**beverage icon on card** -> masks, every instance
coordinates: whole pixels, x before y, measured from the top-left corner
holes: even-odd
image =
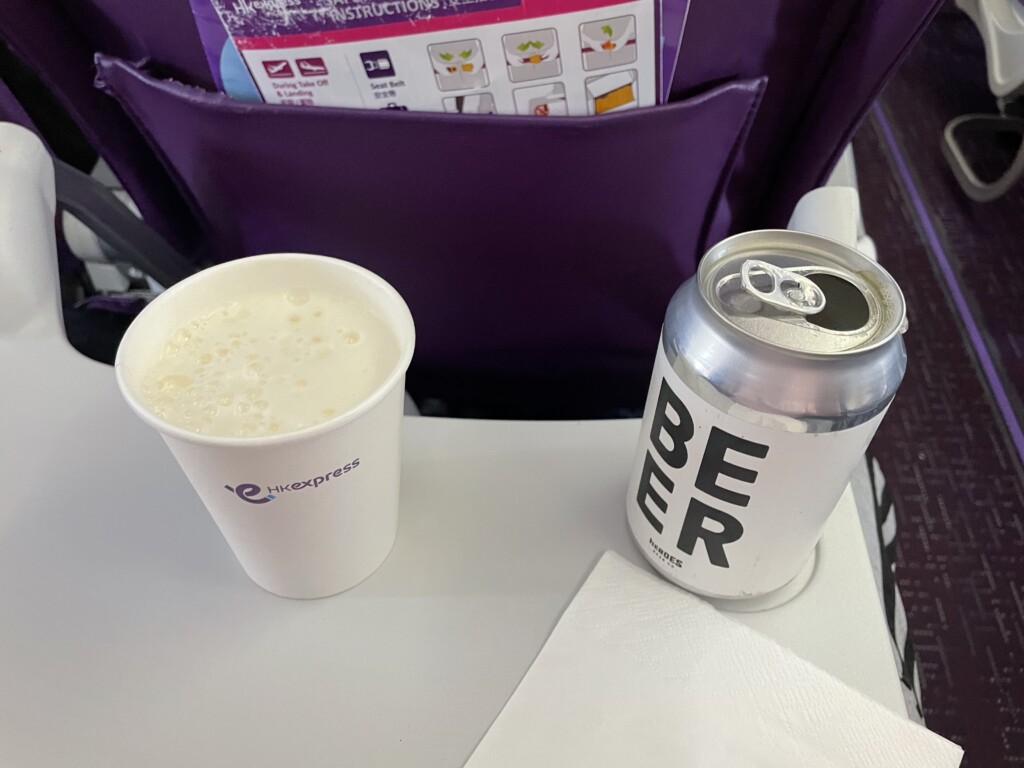
[[[636,22],[634,16],[623,16],[615,18],[587,23],[580,25],[580,39],[584,70],[593,70],[633,63],[637,60],[636,39]]]
[[[291,63],[287,60],[264,60],[262,63],[268,77],[276,79],[281,78],[291,78],[295,76]]]
[[[503,37],[503,44],[510,81],[515,83],[559,76],[562,72],[556,29],[545,29],[535,31],[507,35]]]
[[[388,51],[373,51],[359,54],[363,65],[364,71],[368,78],[373,79],[385,78],[394,76],[396,73]]]
[[[585,81],[588,100],[588,110],[590,114],[601,114],[638,108],[639,104],[637,89],[637,70],[628,70],[589,78]]]
[[[460,90],[486,87],[489,83],[481,42],[474,39],[431,45],[428,50],[438,87],[442,91]]]
[[[492,94],[484,92],[484,93],[454,96],[443,99],[444,112],[467,114],[493,114],[497,112],[495,101]]]
[[[310,58],[299,58],[295,60],[296,65],[299,71],[300,75],[312,77],[313,76],[324,76],[328,74],[328,70],[322,57],[312,57]]]
[[[552,83],[513,90],[513,94],[517,114],[543,117],[568,115],[565,86],[561,83]]]

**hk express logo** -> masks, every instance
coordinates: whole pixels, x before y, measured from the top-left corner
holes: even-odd
[[[335,478],[339,478],[351,472],[360,466],[360,460],[356,458],[347,463],[323,474],[305,480],[272,486],[268,486],[265,492],[261,486],[253,483],[245,483],[235,486],[223,485],[227,491],[234,494],[241,500],[251,504],[266,504],[280,497],[283,493],[300,491],[306,489],[315,489]]]
[[[224,488],[230,492],[234,493],[242,500],[252,504],[262,504],[267,503],[278,497],[269,493],[263,497],[261,486],[249,483],[245,483],[233,488],[226,484]]]

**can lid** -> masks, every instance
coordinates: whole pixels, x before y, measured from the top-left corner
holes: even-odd
[[[885,270],[852,248],[819,236],[785,230],[768,230],[742,233],[719,243],[702,260],[699,271],[701,296],[721,319],[739,331],[778,348],[820,355],[840,355],[864,351],[882,345],[907,328],[905,304],[900,288]]]

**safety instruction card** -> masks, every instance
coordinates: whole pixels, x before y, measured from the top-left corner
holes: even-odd
[[[655,0],[616,2],[609,0],[191,0],[217,83],[230,95],[278,104],[485,114],[511,114],[536,116],[605,114],[654,105],[658,100],[658,44]]]

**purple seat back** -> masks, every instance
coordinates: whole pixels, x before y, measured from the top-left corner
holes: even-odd
[[[548,119],[388,113],[244,105],[210,92],[211,79],[188,4],[183,0],[151,0],[144,9],[127,0],[67,0],[61,3],[8,0],[0,35],[42,77],[115,170],[149,222],[200,264],[274,250],[306,250],[349,258],[380,272],[407,296],[418,323],[419,344],[411,380],[462,376],[470,388],[482,378],[557,380],[569,389],[621,382],[642,393],[665,304],[709,242],[738,230],[783,225],[798,197],[823,181],[865,110],[935,9],[938,0],[816,2],[812,0],[693,0],[681,49],[671,104],[621,115]]]

